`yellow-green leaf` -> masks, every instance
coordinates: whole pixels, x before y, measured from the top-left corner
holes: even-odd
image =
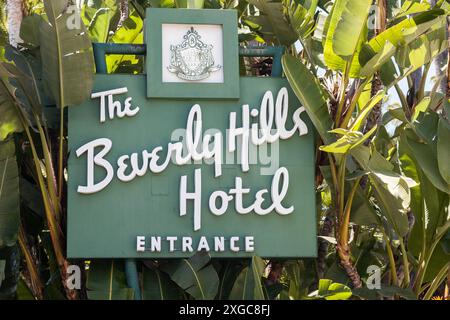
[[[333,35],[333,41],[332,43],[334,52],[346,60],[350,59],[354,56],[362,34],[365,30],[368,13],[373,0],[346,0],[345,7],[337,23],[335,31]]]

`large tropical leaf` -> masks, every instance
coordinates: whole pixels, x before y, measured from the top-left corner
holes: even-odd
[[[362,48],[359,54],[359,61],[362,67],[378,54],[379,52],[383,51],[384,46],[389,43],[398,48],[399,47],[407,45],[428,31],[432,26],[445,20],[445,10],[436,9],[425,12],[413,17],[404,20],[384,31],[372,39],[366,44]]]
[[[400,8],[395,15],[395,18],[400,18],[405,16],[419,13],[424,12],[430,10],[430,4],[426,2],[421,2],[417,0],[405,0]]]
[[[408,139],[407,134],[401,134],[399,144],[399,158],[402,169],[405,174],[419,182],[421,184],[411,189],[411,210],[415,217],[415,221],[409,239],[408,247],[410,251],[417,259],[423,254],[423,250],[428,250],[431,248],[439,229],[445,224],[448,218],[449,195],[438,188],[433,184],[429,178],[437,179],[439,172],[430,171],[430,166],[428,162],[426,166],[428,174],[425,173],[425,167],[421,167],[425,160],[424,157],[416,156],[417,150],[411,150],[411,139]],[[424,281],[432,281],[439,270],[449,261],[449,256],[440,245],[436,246],[428,264]],[[421,134],[425,141],[427,137],[434,137],[433,131],[435,132],[440,130],[434,125],[437,121],[431,121],[427,127],[430,133],[426,134]],[[436,157],[433,154],[435,147],[430,147],[429,141],[428,144],[427,156],[432,159]],[[427,131],[422,128],[416,132],[422,132]],[[420,117],[422,122],[424,122],[424,117]],[[448,141],[445,147],[448,149]],[[432,119],[436,117],[428,117]]]
[[[16,296],[17,300],[27,300],[31,301],[36,299],[35,298],[33,295],[33,294],[23,279],[20,279],[18,285],[17,284]]]
[[[398,58],[397,61],[401,67],[408,70],[408,74],[410,74],[432,60],[433,58],[437,56],[448,48],[447,35],[447,25],[445,20],[439,19],[436,22],[427,33],[422,35],[401,49],[406,51],[405,60],[400,62]]]
[[[344,154],[348,152],[352,149],[355,148],[365,142],[376,130],[376,126],[375,126],[365,134],[358,131],[351,131],[344,129],[336,129],[329,132],[336,133],[342,135],[338,140],[328,145],[320,146],[320,150],[326,152],[338,154]]]
[[[35,123],[33,119],[34,118],[33,113],[41,119],[43,118],[42,88],[40,84],[39,78],[36,73],[38,72],[37,68],[37,63],[35,59],[32,55],[28,55],[9,45],[5,49],[5,57],[12,63],[4,63],[3,66],[9,71],[9,75],[8,79],[13,88],[13,97],[16,103],[21,106],[22,113],[27,116],[31,124]]]
[[[78,12],[67,12],[68,0],[44,0],[44,5],[48,20],[42,20],[40,27],[40,35],[41,55],[43,71],[43,78],[51,94],[59,107],[79,104],[89,97],[91,92],[93,81],[94,65],[91,42],[86,29],[83,23],[73,25],[67,22],[77,18]]]
[[[259,25],[266,30],[269,36],[275,36],[276,41],[283,45],[287,46],[293,44],[298,38],[296,31],[291,26],[284,15],[282,2],[275,0],[248,0],[247,2],[257,7],[260,11],[260,16],[252,16],[248,17],[249,20]]]
[[[353,58],[351,61],[347,61],[336,53],[334,48],[335,44],[335,33],[339,23],[340,24],[339,33],[345,32],[344,28],[347,29],[348,23],[343,21],[342,18],[345,11],[347,2],[352,0],[336,0],[332,9],[332,10],[325,23],[326,35],[324,43],[324,58],[326,65],[332,70],[336,70],[345,71],[346,69],[347,63],[351,63],[350,72],[351,77],[359,77],[360,62],[358,61],[359,51],[366,38],[367,34],[366,32],[357,32],[360,36],[358,40],[356,48],[352,54]],[[348,49],[344,50],[341,44],[338,48],[345,52],[349,51]],[[349,18],[349,15],[346,15],[346,22]],[[366,24],[362,27],[366,28]],[[342,37],[338,35],[340,39]]]
[[[393,166],[379,153],[375,150],[370,151],[369,147],[361,145],[351,150],[351,154],[362,168],[364,170],[368,171],[371,184],[373,186],[374,196],[380,208],[383,215],[394,229],[398,235],[402,236],[406,235],[409,229],[408,219],[406,214],[410,204],[411,198],[410,189],[418,184],[415,181],[409,178],[395,172]]]
[[[372,1],[373,0],[346,0],[345,7],[339,20],[337,23],[335,31],[333,35],[333,49],[335,53],[346,60],[350,60],[356,52],[362,33],[366,30],[367,18]]]
[[[166,264],[161,266],[162,270],[167,273],[170,277],[180,288],[184,290],[197,300],[213,300],[217,293],[219,284],[219,279],[216,271],[211,263],[209,254],[203,252],[199,252],[190,258],[172,261]]]
[[[314,17],[318,2],[317,0],[308,1],[309,8],[304,6],[297,1],[293,0],[287,0],[285,6],[286,6],[287,14],[289,17],[290,23],[292,27],[297,33],[300,39],[304,40],[309,37],[314,30],[315,26],[315,22]]]
[[[41,15],[34,14],[24,18],[20,26],[20,37],[26,45],[39,46],[40,42],[39,35],[39,27],[43,19]]]
[[[220,263],[221,267],[219,271],[219,278],[220,280],[218,292],[216,299],[220,300],[224,300],[228,299],[234,284],[237,278],[245,266],[245,264],[240,260],[235,261],[233,260],[226,260],[221,263],[217,262],[218,265]]]
[[[119,261],[109,260],[94,260],[96,261],[91,261],[88,272],[86,285],[88,298],[92,300],[133,300],[135,291],[127,286],[123,263]]]
[[[288,280],[288,292],[287,292],[289,300],[297,300],[304,299],[308,294],[309,287],[311,286],[314,281],[316,275],[312,264],[316,262],[313,261],[295,260],[289,260],[284,265]]]
[[[332,135],[328,132],[332,129],[332,121],[329,113],[325,95],[317,79],[306,67],[300,60],[290,55],[284,55],[282,59],[282,63],[284,71],[289,82],[297,97],[305,108],[308,115],[322,139],[327,144],[331,143],[334,139]]]
[[[18,174],[18,170],[15,153],[15,145],[12,139],[5,142],[0,142],[0,248],[7,246],[13,246],[16,242],[20,216],[19,178]]]
[[[386,94],[386,90],[381,90],[373,96],[366,104],[367,105],[361,106],[360,112],[356,118],[352,123],[350,130],[355,131],[360,130],[370,112],[378,103],[382,101]]]
[[[330,69],[335,70],[342,70],[345,65],[345,61],[334,52],[333,45],[333,39],[335,30],[341,16],[345,8],[346,0],[338,0],[333,4],[332,10],[328,16],[324,26],[325,32],[325,36],[323,45],[324,47],[324,59],[326,64]]]
[[[419,117],[415,124],[415,128],[405,130],[405,134],[402,138],[405,148],[409,148],[411,156],[420,167],[430,181],[435,187],[444,192],[450,194],[450,186],[441,174],[438,161],[437,146],[437,129],[439,120],[437,114],[433,113],[429,113]]]
[[[360,71],[360,77],[369,77],[371,76],[388,62],[389,62],[392,57],[396,52],[396,48],[391,42],[387,41],[381,50],[371,57],[363,66]],[[385,82],[392,83],[395,79],[395,69],[393,69],[393,73],[388,74],[394,79]]]
[[[373,39],[362,48],[359,59],[362,66],[361,75],[363,77],[371,76],[375,71],[381,70],[381,78],[386,87],[388,88],[399,81],[400,79],[409,75],[430,61],[446,49],[446,21],[444,15],[439,15],[443,11],[441,10],[420,14],[421,18],[416,20],[413,18],[407,19],[390,28]],[[401,78],[396,77],[396,70],[391,58],[395,56],[397,64],[401,72]]]
[[[394,229],[397,234],[402,237],[406,235],[409,230],[409,227],[407,215],[407,208],[404,206],[410,204],[403,199],[405,198],[395,197],[389,190],[389,185],[384,183],[377,176],[371,175],[370,178],[371,183],[374,188],[374,194],[380,207],[382,211],[384,216],[388,219],[389,223]],[[391,186],[398,189],[404,191],[408,187],[404,185],[397,184]]]
[[[245,267],[237,278],[235,282],[231,291],[229,299],[234,300],[262,300],[266,299],[262,282],[262,278],[265,267],[265,262],[261,258],[254,256],[250,262],[249,266]]]
[[[374,225],[379,224],[379,218],[372,204],[364,193],[364,191],[359,187],[356,192],[355,196],[353,200],[351,213],[350,220],[353,223],[359,225]]]
[[[310,294],[310,298],[315,298],[329,300],[347,300],[352,296],[352,292],[350,288],[342,284],[334,282],[329,279],[320,279],[319,281],[318,290]]]
[[[14,90],[8,82],[4,80],[4,77],[7,77],[11,75],[4,67],[4,63],[0,63],[0,115],[1,113],[0,122],[0,142],[5,140],[11,133],[21,131],[22,127],[20,120],[18,117],[17,110],[14,104],[15,102],[12,93]]]
[[[5,277],[5,272],[6,260],[2,259],[4,260],[0,260],[0,288],[1,286],[1,285]]]
[[[162,272],[157,269],[152,269],[144,267],[141,280],[142,286],[141,290],[142,300],[178,300],[182,297],[180,288],[174,283],[166,273]]]
[[[405,148],[405,144],[400,139],[399,146],[399,161],[402,172],[407,176],[419,183],[419,185],[411,188],[411,202],[410,206],[415,218],[415,222],[412,228],[408,246],[412,253],[417,257],[422,249],[422,245],[425,240],[427,214],[426,210],[425,201],[423,194],[425,192],[429,192],[429,196],[435,194],[436,189],[433,187],[429,191],[425,188],[431,184],[431,183],[424,181],[426,178],[417,166],[409,154],[409,150]],[[436,212],[432,212],[432,216],[435,216]]]
[[[439,120],[437,138],[437,153],[438,167],[441,174],[445,181],[450,185],[450,149],[449,145],[450,139],[450,125],[446,119],[440,118]]]
[[[442,246],[438,245],[434,251],[430,259],[424,278],[424,282],[431,282],[436,276],[441,268],[442,268],[449,264],[450,258],[450,254],[445,252]]]

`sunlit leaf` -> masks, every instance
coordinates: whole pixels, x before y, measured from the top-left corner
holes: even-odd
[[[347,153],[347,152],[363,143],[375,132],[377,126],[375,126],[364,135],[358,131],[349,131],[344,135],[336,141],[328,145],[322,146],[321,145],[320,150],[326,152],[342,154]]]
[[[345,7],[337,24],[333,37],[333,49],[336,54],[347,60],[351,59],[355,53],[361,37],[366,27],[367,17],[369,13],[369,9],[372,3],[372,0],[346,0]]]
[[[332,128],[332,121],[329,113],[325,96],[323,91],[318,81],[300,60],[290,55],[284,55],[282,59],[283,68],[287,78],[294,92],[299,100],[305,108],[307,113],[319,134],[325,143],[330,143],[334,140],[332,136],[328,131]]]
[[[405,0],[402,5],[402,6],[398,12],[396,13],[395,18],[400,18],[408,15],[415,14],[423,12],[430,10],[430,4],[426,2],[420,2],[416,0]]]

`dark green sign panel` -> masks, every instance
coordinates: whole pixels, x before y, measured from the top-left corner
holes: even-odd
[[[198,99],[187,100],[146,98],[147,81],[145,75],[97,75],[92,99],[80,106],[69,109],[69,118],[68,253],[70,258],[130,258],[187,257],[200,250],[207,250],[214,257],[245,257],[255,255],[266,257],[312,257],[316,255],[316,222],[315,215],[313,131],[306,114],[284,78],[239,78],[240,100],[220,100]]]

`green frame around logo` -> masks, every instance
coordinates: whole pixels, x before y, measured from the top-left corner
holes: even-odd
[[[146,63],[147,81],[147,97],[160,98],[185,98],[234,99],[240,98],[239,86],[239,82],[235,80],[239,78],[239,64],[237,28],[237,10],[195,9],[172,9],[148,8],[146,12],[145,31],[145,42],[147,45],[147,59]],[[201,24],[222,25],[223,35],[223,61],[224,83],[171,83],[162,81],[162,24],[172,24]]]

